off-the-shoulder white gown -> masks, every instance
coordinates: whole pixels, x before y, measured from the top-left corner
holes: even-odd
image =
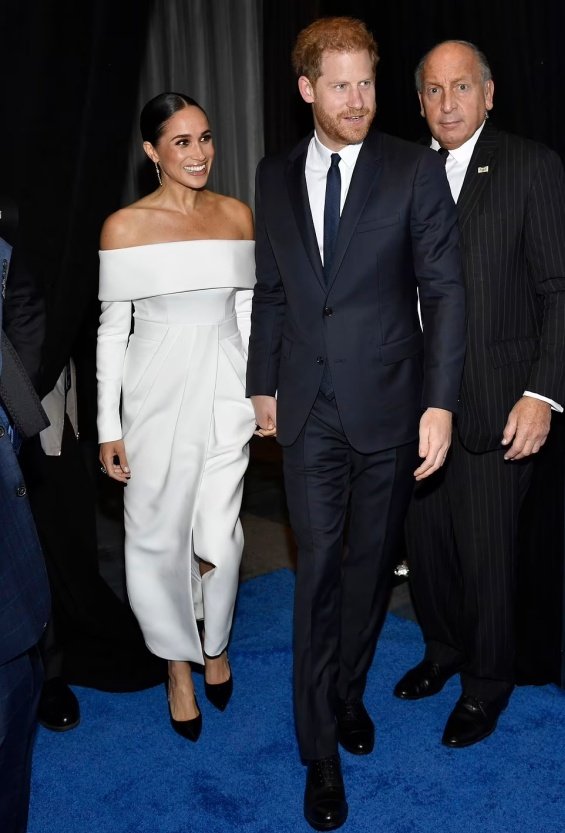
[[[128,595],[150,651],[162,657],[174,660],[204,661],[196,621],[204,613],[205,622],[205,652],[212,657],[222,653],[227,643],[233,615],[243,543],[239,517],[243,477],[248,461],[248,443],[255,425],[252,407],[244,394],[246,360],[254,270],[254,245],[252,241],[200,240],[153,244],[100,252],[100,298],[102,302],[97,355],[99,442],[123,438],[132,475],[125,489],[125,552]],[[201,580],[195,555],[216,566]]]

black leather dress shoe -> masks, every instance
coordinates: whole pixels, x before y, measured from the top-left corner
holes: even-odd
[[[424,660],[407,672],[396,685],[394,689],[394,695],[400,699],[413,700],[419,699],[434,695],[441,691],[448,679],[455,675],[459,669],[457,665],[441,666],[428,660]]]
[[[353,754],[360,755],[368,754],[373,751],[375,734],[374,725],[361,700],[345,701],[338,700],[336,711],[336,716],[338,732],[338,740],[342,747]]]
[[[489,736],[495,729],[500,715],[508,705],[509,693],[491,701],[484,701],[472,696],[463,694],[458,701],[446,724],[442,739],[442,745],[454,748],[466,747],[476,743]]]
[[[169,710],[169,715],[171,726],[175,732],[185,739],[196,742],[200,736],[202,728],[202,716],[195,696],[195,703],[200,713],[193,719],[179,721],[173,718],[170,703],[169,687],[167,683],[167,695]]]
[[[39,723],[44,727],[52,731],[63,732],[76,728],[80,721],[80,710],[77,698],[65,681],[59,676],[46,681],[43,685],[39,702],[37,718]]]
[[[324,831],[337,829],[346,821],[348,810],[342,776],[339,756],[337,754],[332,756],[309,762],[304,800],[304,815],[306,820],[314,829]]]

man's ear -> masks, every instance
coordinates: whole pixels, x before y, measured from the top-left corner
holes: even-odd
[[[485,105],[487,112],[493,108],[494,83],[491,79],[485,83]]]
[[[420,105],[420,115],[425,118],[425,113],[422,101],[422,96],[420,92],[418,92],[418,97]]]
[[[300,94],[303,99],[306,103],[312,103],[315,99],[313,84],[310,81],[306,76],[300,76],[298,80],[298,86]]]

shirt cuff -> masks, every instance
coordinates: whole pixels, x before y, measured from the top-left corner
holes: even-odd
[[[549,398],[536,393],[531,392],[526,390],[524,392],[524,396],[529,396],[545,402],[551,405],[551,409],[562,414],[564,410],[562,406],[553,400]]]

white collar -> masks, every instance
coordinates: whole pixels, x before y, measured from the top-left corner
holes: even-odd
[[[350,144],[346,145],[342,148],[338,152],[343,162],[352,169],[354,168],[363,143]],[[321,142],[315,130],[314,132],[313,148],[325,169],[329,167],[331,160],[331,155],[336,152],[329,149]]]

